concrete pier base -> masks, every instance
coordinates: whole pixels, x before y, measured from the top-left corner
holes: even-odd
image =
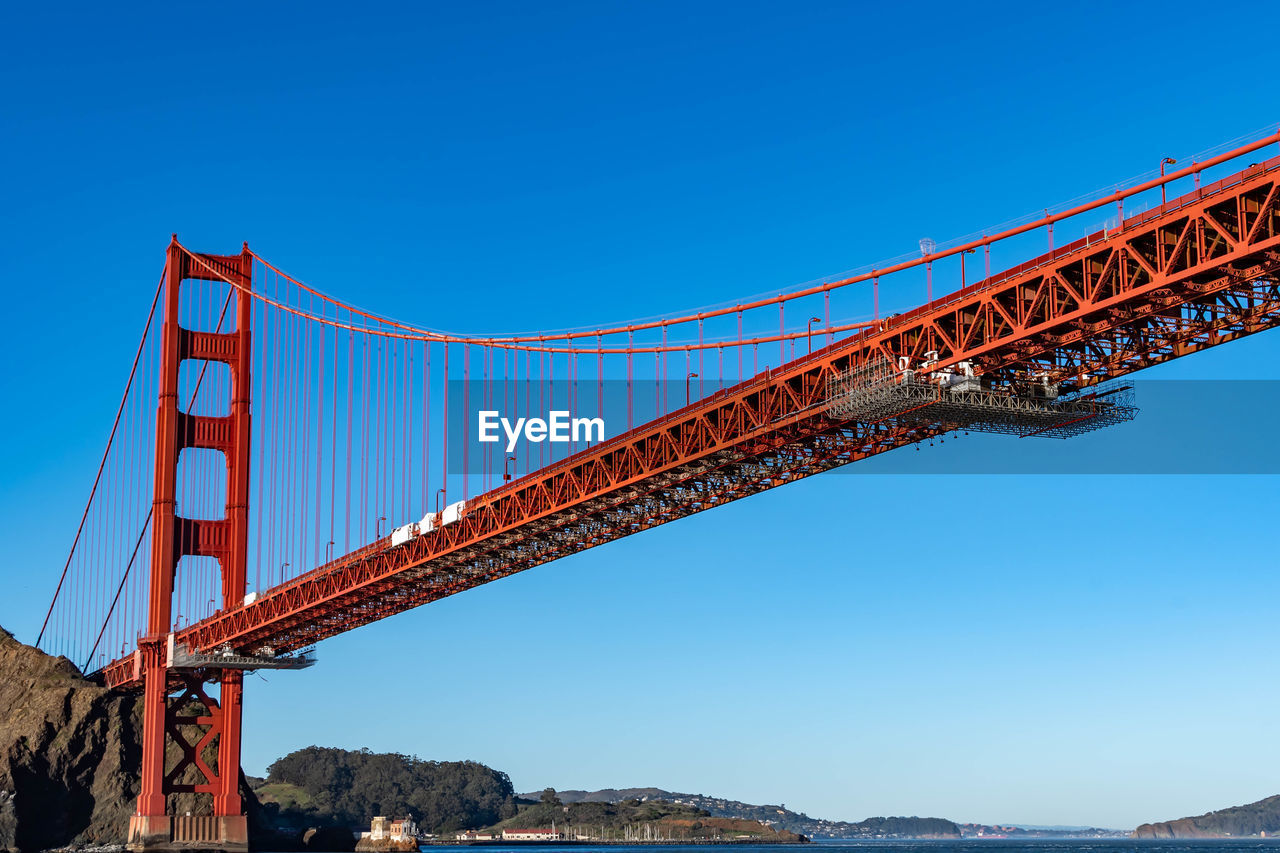
[[[248,853],[247,821],[245,816],[143,816],[135,815],[130,818],[127,849],[133,853],[167,853],[171,851],[225,851],[229,853]]]

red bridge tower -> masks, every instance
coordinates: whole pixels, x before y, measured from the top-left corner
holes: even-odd
[[[157,421],[150,586],[146,636],[140,642],[139,666],[144,685],[142,789],[129,827],[128,847],[135,852],[194,848],[247,851],[247,826],[239,793],[243,671],[194,661],[176,662],[172,633],[172,602],[177,566],[183,556],[216,557],[221,569],[223,611],[242,607],[246,584],[250,449],[251,301],[252,257],[246,244],[240,255],[189,255],[174,239],[168,250],[161,346],[160,388]],[[178,460],[183,449],[212,449],[224,454],[227,472],[225,517],[211,520],[179,517],[176,513]],[[180,410],[178,394],[179,365],[187,359],[227,363],[231,374],[231,406],[226,416],[193,415]],[[179,298],[182,282],[189,279],[232,282],[235,330],[223,333],[185,329],[179,325]],[[169,794],[211,794],[211,814],[170,815]],[[176,744],[177,762],[166,762],[167,742]],[[217,701],[206,693],[205,684],[220,683]],[[216,759],[209,761],[216,741]]]

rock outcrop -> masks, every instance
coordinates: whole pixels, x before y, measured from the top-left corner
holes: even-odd
[[[302,836],[302,844],[307,850],[319,853],[348,853],[355,848],[355,838],[351,831],[338,827],[322,827],[308,829]],[[415,844],[414,850],[418,849]]]
[[[107,689],[90,682],[66,657],[53,657],[21,643],[0,627],[0,850],[29,852],[61,847],[122,845],[136,801],[141,762],[141,698],[135,694]],[[274,830],[264,822],[261,808],[242,776],[240,786],[249,818],[251,844],[276,850],[291,849],[288,840],[269,836]],[[171,797],[170,808],[175,813],[209,814],[208,796],[180,795]]]
[[[413,853],[419,849],[418,842],[409,839],[401,840],[382,839],[376,840],[365,837],[356,842],[354,849],[356,853]]]
[[[55,658],[17,641],[0,627],[0,807],[0,848],[31,851],[72,844],[97,845],[121,843],[137,795],[136,780],[140,763],[140,705],[136,696],[104,689],[84,679],[74,665],[64,657]]]

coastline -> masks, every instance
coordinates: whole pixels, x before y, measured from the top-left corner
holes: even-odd
[[[435,839],[423,841],[421,846],[440,847],[456,846],[461,847],[506,847],[510,846],[533,847],[568,847],[589,848],[593,847],[662,846],[668,847],[722,845],[792,846],[813,843],[807,836],[786,832],[775,832],[767,835],[736,832],[732,835],[715,835],[678,838],[674,837],[590,838],[556,839],[544,838],[473,838]]]

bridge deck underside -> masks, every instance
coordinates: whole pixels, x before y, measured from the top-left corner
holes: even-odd
[[[251,605],[219,613],[177,633],[176,641],[206,653],[225,646],[247,654],[264,645],[284,653],[422,604],[570,554],[935,435],[948,424],[893,417],[873,424],[834,417],[826,405],[830,382],[873,359],[920,364],[936,351],[935,372],[968,361],[989,381],[1015,390],[1032,375],[1043,375],[1073,391],[1280,324],[1280,215],[1277,211],[1279,158],[1164,205],[1108,234],[1097,234],[963,290],[708,398],[478,498],[461,521],[394,547],[385,539],[269,591]],[[109,685],[138,685],[137,654],[117,660],[101,673]]]

